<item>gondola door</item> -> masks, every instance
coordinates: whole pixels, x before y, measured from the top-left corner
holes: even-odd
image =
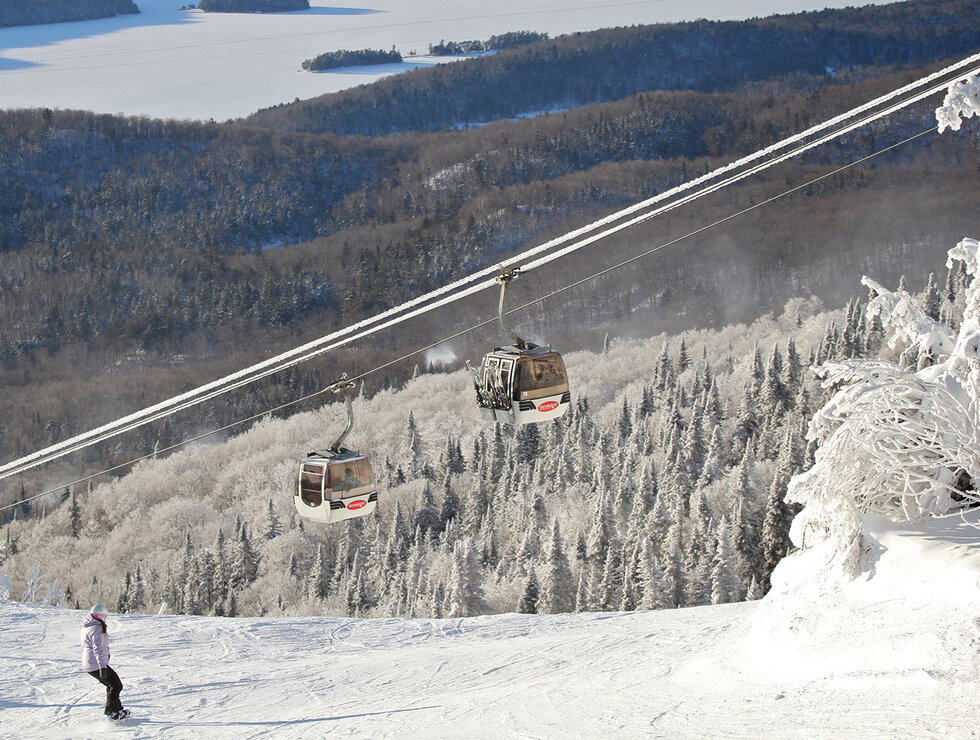
[[[481,413],[484,418],[490,421],[499,421],[513,423],[513,414],[512,410],[513,398],[512,386],[514,376],[515,358],[505,355],[492,353],[485,356],[481,369],[480,376],[483,387],[483,397],[488,400],[488,405],[481,407]]]

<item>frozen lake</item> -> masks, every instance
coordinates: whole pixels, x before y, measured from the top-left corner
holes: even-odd
[[[424,56],[430,44],[446,41],[484,40],[495,34],[521,30],[545,32],[552,36],[607,27],[707,18],[732,19],[851,5],[854,0],[751,0],[739,4],[718,0],[500,0],[491,4],[469,0],[374,0],[349,7],[334,5],[328,0],[312,0],[308,11],[274,14],[205,14],[177,0],[137,0],[141,14],[93,21],[0,29],[0,105],[5,108],[38,107],[85,109],[103,113],[220,121],[245,116],[265,107],[356,86],[411,67],[447,61]],[[324,52],[345,49],[389,49],[394,47],[406,57],[414,52],[419,55],[401,64],[316,74],[300,71],[301,62]]]

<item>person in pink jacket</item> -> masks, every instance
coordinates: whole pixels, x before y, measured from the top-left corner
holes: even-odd
[[[129,715],[129,710],[124,709],[120,700],[120,695],[123,685],[117,674],[109,665],[110,653],[107,626],[105,621],[107,613],[103,605],[94,605],[81,631],[82,659],[82,668],[106,686],[107,697],[104,712],[110,719],[122,719]]]

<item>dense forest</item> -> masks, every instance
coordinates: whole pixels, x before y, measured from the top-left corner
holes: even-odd
[[[854,59],[843,69],[746,79],[729,91],[654,90],[536,118],[453,131],[454,111],[444,110],[438,132],[407,131],[380,138],[275,130],[250,123],[202,124],[46,110],[0,111],[0,386],[6,407],[0,418],[0,457],[7,460],[99,424],[387,307],[661,191],[927,73],[936,64],[864,65]],[[613,274],[570,291],[530,319],[536,336],[592,343],[606,332],[647,334],[754,319],[804,291],[839,306],[855,293],[842,277],[867,272],[885,279],[936,268],[949,241],[974,230],[975,212],[963,199],[978,188],[977,135],[966,131],[957,138],[928,139],[814,186],[632,268],[630,281]],[[665,242],[932,125],[932,105],[922,105],[742,185],[605,244],[603,250],[562,261],[560,270],[518,288],[527,299],[548,292],[651,244]],[[121,461],[180,440],[191,427],[216,427],[304,394],[339,373],[427,342],[475,322],[493,310],[488,300],[315,365],[269,379],[248,396],[216,401],[189,419],[153,426],[52,470]],[[745,24],[750,39],[769,23],[789,23],[834,33],[898,34],[896,48],[915,27],[923,59],[938,58],[970,33],[972,9],[951,1],[906,3],[865,12],[818,14]],[[585,49],[614,49],[628,60],[638,28],[570,36]],[[368,394],[406,380],[417,360],[411,358],[368,384]],[[22,497],[21,482],[0,481],[0,504]],[[451,65],[480,75],[484,59]],[[425,84],[436,90],[447,81],[435,73]],[[275,110],[282,122],[300,109]],[[961,29],[947,22],[957,12],[962,14]],[[491,341],[485,332],[466,341]],[[512,51],[531,54],[535,44]]]
[[[814,444],[807,441],[807,420],[831,395],[806,366],[880,355],[918,369],[935,360],[898,341],[856,299],[843,310],[822,313],[814,300],[795,299],[781,315],[745,324],[643,340],[611,340],[601,351],[566,354],[573,396],[572,410],[552,423],[515,428],[480,421],[467,371],[421,375],[401,390],[356,400],[358,424],[349,442],[373,456],[380,492],[378,514],[334,525],[313,524],[297,518],[291,499],[297,451],[323,442],[344,425],[341,403],[285,420],[269,420],[235,439],[142,464],[128,477],[93,489],[70,490],[27,505],[0,532],[0,565],[21,589],[72,606],[105,601],[116,612],[164,611],[233,616],[316,614],[357,616],[454,617],[505,612],[622,611],[669,608],[758,598],[768,590],[771,570],[791,547],[787,531],[796,509],[783,501],[790,478],[813,464]],[[960,324],[969,280],[959,261],[941,281],[930,275],[919,293],[930,318]]]
[[[133,14],[141,12],[133,0],[5,0],[0,5],[0,27],[40,24],[87,20],[111,17],[122,14]]]
[[[197,7],[206,12],[227,12],[231,13],[242,12],[275,12],[310,9],[309,0],[199,0]]]

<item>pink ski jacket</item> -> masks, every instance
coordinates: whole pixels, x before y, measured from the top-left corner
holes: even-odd
[[[109,665],[109,638],[108,633],[103,634],[101,622],[90,614],[81,630],[82,660],[82,670],[86,672],[97,671]]]

